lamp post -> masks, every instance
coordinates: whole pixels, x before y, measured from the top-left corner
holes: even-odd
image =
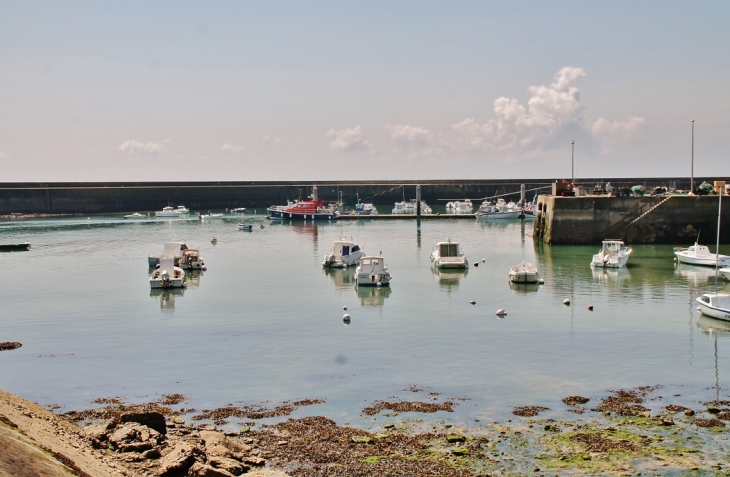
[[[573,186],[575,182],[574,171],[574,147],[575,141],[571,141],[571,174],[572,180],[571,178],[571,183]]]
[[[691,120],[691,179],[690,194],[694,194],[693,179],[693,174],[694,152],[694,120]]]

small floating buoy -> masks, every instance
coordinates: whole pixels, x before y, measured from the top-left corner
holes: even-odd
[[[544,281],[543,279],[539,279],[538,283],[542,285],[543,283],[544,285]]]
[[[211,242],[212,243],[214,244],[217,243],[217,239],[216,237],[212,237]]]
[[[485,263],[485,258],[482,258],[481,261],[483,263]]]
[[[502,317],[507,315],[507,311],[504,309],[498,309],[496,313],[496,315]]]
[[[376,285],[377,287],[381,287],[382,285],[382,283],[381,282],[377,282]]]
[[[347,311],[345,310],[347,310],[347,306],[343,306],[343,310]]]
[[[698,306],[697,309],[697,311],[701,312],[701,307]]]
[[[91,220],[90,217],[87,217],[87,220]]]
[[[593,311],[593,305],[589,305],[588,308],[588,310]]]
[[[265,228],[264,224],[261,224],[260,227],[260,229],[264,229]]]
[[[473,301],[468,302],[472,305],[475,305],[476,303],[476,302],[472,300]]]
[[[478,267],[479,263],[480,262],[477,262],[473,264],[475,265],[473,266]]]
[[[565,299],[563,302],[564,305],[568,306],[570,305],[570,301],[569,299]]]
[[[351,320],[351,318],[349,314],[344,314],[343,317],[343,321],[345,324],[349,324]]]

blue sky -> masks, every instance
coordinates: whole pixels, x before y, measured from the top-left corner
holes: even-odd
[[[730,47],[729,30],[730,2],[617,1],[417,2],[277,1],[205,2],[22,2],[0,1],[0,181],[297,180],[508,178],[570,177],[570,143],[574,140],[576,176],[689,176],[691,148],[691,119],[695,120],[695,175],[730,177]]]

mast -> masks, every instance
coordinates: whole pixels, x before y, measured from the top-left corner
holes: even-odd
[[[716,254],[716,261],[715,284],[715,294],[717,294],[718,279],[719,263],[719,252],[720,236],[721,216],[722,194],[724,191],[721,190],[719,194],[718,217],[717,233]]]

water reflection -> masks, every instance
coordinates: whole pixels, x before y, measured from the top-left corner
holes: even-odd
[[[515,283],[510,280],[509,284],[511,291],[516,294],[525,295],[529,293],[534,293],[538,291],[540,287],[539,283]]]
[[[322,268],[323,273],[331,279],[334,283],[335,289],[340,290],[346,290],[351,288],[355,283],[355,273],[356,267],[352,266],[344,269]]]
[[[392,291],[391,287],[381,287],[359,286],[357,287],[357,294],[360,300],[361,306],[366,307],[381,307],[384,305],[385,299],[391,295]]]
[[[183,288],[175,288],[171,289],[150,289],[150,296],[157,300],[159,299],[161,312],[164,313],[174,313],[175,307],[175,296],[179,297],[183,296],[185,289]]]
[[[599,283],[612,285],[618,287],[625,283],[629,279],[631,278],[631,273],[627,268],[609,269],[595,268],[591,267],[592,275],[594,280],[598,280]]]
[[[469,269],[440,269],[435,267],[431,267],[432,275],[437,278],[440,288],[448,293],[449,293],[454,289],[458,288],[461,279],[465,277],[468,273]]]
[[[189,270],[185,272],[185,277],[184,281],[187,287],[200,287],[200,278],[203,276],[205,272],[201,270]]]
[[[714,285],[715,273],[715,269],[712,267],[695,266],[682,263],[677,263],[675,267],[675,275],[687,281],[691,285],[696,287],[701,286],[705,286],[710,284]]]
[[[709,335],[718,334],[724,338],[730,338],[730,322],[713,318],[703,314],[699,317],[697,325],[704,333]]]

